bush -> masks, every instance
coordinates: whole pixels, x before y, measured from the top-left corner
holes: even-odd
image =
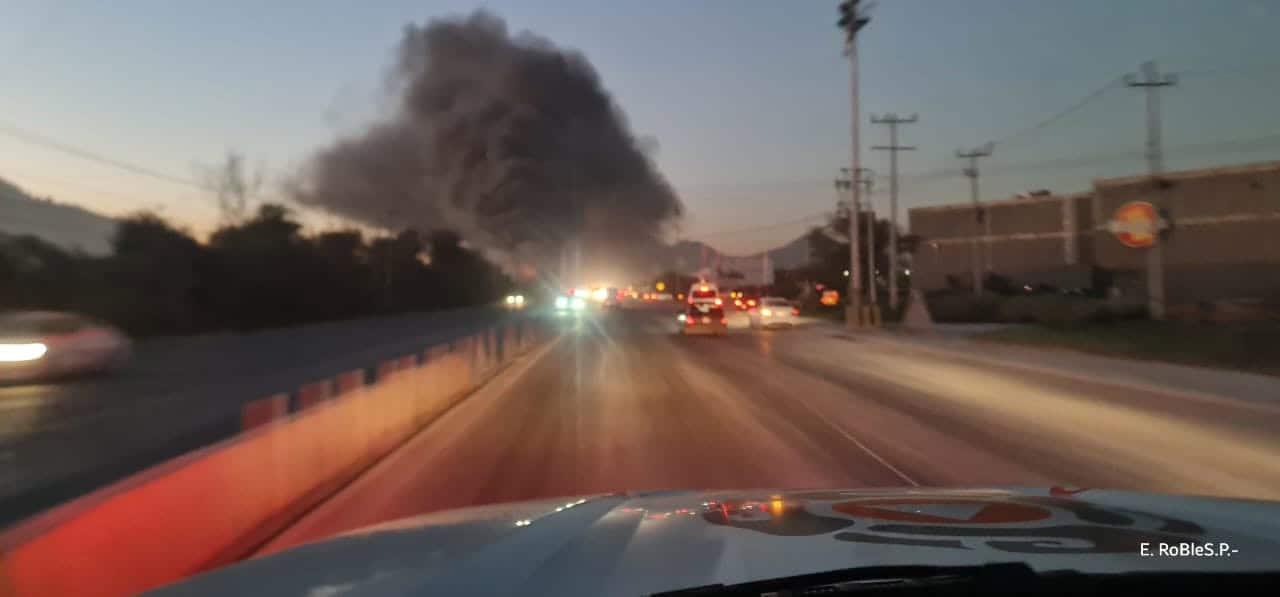
[[[1044,303],[1044,296],[1026,295],[1007,297],[1001,301],[998,312],[998,321],[1008,323],[1031,323],[1036,321],[1036,312],[1040,305]]]
[[[943,292],[932,294],[926,297],[926,303],[933,320],[940,323],[981,323],[997,321],[997,317],[1001,298],[987,293],[976,297],[970,293]]]
[[[1106,302],[1089,298],[1047,295],[1039,298],[1043,300],[1035,306],[1033,317],[1036,323],[1050,327],[1064,328],[1069,327],[1077,327],[1093,323],[1105,322],[1111,319]]]

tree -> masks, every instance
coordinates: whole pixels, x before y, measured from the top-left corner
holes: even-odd
[[[185,231],[175,228],[155,213],[142,212],[122,219],[112,240],[113,253],[105,265],[105,287],[89,310],[135,333],[184,333],[196,330],[204,324],[197,295],[205,256],[203,247]]]
[[[214,193],[224,225],[240,223],[248,215],[251,202],[255,200],[265,181],[265,176],[261,165],[249,173],[243,154],[229,150],[221,163],[216,166],[203,169],[203,177],[208,188]]]
[[[323,288],[318,257],[299,234],[302,225],[291,219],[288,209],[279,205],[265,204],[260,206],[255,217],[240,224],[224,226],[210,236],[211,268],[203,281],[210,308],[221,322],[234,328],[247,329],[276,325],[289,325],[317,318],[325,311],[323,304]]]

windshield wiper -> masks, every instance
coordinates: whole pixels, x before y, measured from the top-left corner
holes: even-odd
[[[1224,592],[1253,593],[1271,595],[1280,579],[1280,573],[1172,572],[1139,572],[1091,574],[1067,570],[1038,573],[1024,563],[1013,562],[966,566],[881,566],[853,568],[728,585],[716,584],[654,594],[654,597],[706,597],[715,596],[792,597],[826,595],[974,595],[1011,594],[1062,595],[1073,594],[1117,594],[1121,591],[1142,594]]]

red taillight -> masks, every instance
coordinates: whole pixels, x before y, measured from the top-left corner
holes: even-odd
[[[727,318],[722,318],[720,321],[721,324],[727,324]]]
[[[799,316],[800,312],[798,308],[793,307],[791,311],[793,316]]]
[[[692,317],[687,317],[685,321],[685,322],[687,326],[691,326],[696,325],[696,319]]]

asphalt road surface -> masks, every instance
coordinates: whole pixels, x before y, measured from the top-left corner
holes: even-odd
[[[627,490],[686,488],[809,488],[911,486],[1067,485],[1280,499],[1280,406],[1268,403],[1182,398],[988,365],[851,337],[830,326],[774,331],[735,330],[725,338],[676,337],[674,316],[625,312],[568,326],[558,339],[530,353],[265,547],[268,552],[364,525],[439,510],[504,501]]]
[[[0,385],[0,525],[11,522],[159,462],[234,434],[238,430],[240,405],[250,400],[297,389],[299,385],[409,354],[497,323],[505,316],[492,307],[335,322],[241,334],[219,334],[149,340],[136,343],[133,363],[124,371],[112,376],[33,384]]]

